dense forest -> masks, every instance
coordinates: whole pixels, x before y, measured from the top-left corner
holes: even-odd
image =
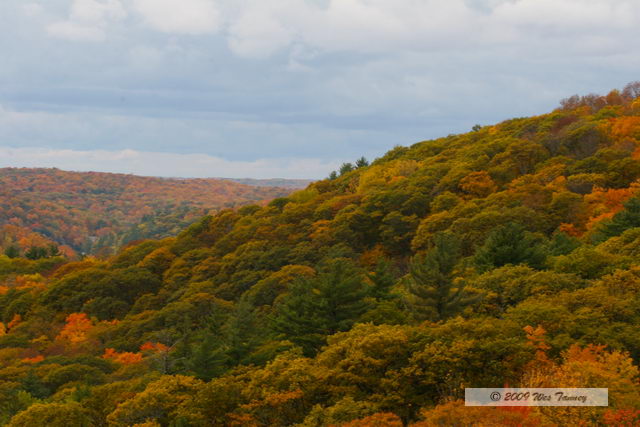
[[[111,253],[128,242],[148,238],[156,239],[175,235],[199,218],[213,211],[271,199],[289,194],[293,188],[274,188],[273,182],[256,180],[250,186],[220,179],[174,179],[143,177],[122,174],[69,172],[53,169],[4,168],[0,171],[0,250],[24,255],[34,248],[40,249],[56,245],[68,256],[83,254]],[[279,183],[295,186],[297,181],[278,180]]]
[[[590,425],[631,426],[640,424],[640,114],[640,82],[602,96],[571,97],[552,113],[474,128],[472,132],[395,148],[370,164],[363,159],[286,197],[205,216],[174,237],[140,242],[105,260],[91,257],[73,263],[54,255],[36,259],[0,257],[0,421],[10,426],[404,426],[545,426]],[[610,407],[465,408],[464,387],[506,387],[608,387]],[[127,194],[132,201],[146,188]]]

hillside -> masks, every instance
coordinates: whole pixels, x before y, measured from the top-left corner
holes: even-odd
[[[63,246],[62,250],[70,254],[74,252],[94,253],[101,249],[116,248],[129,241],[145,238],[161,238],[175,234],[198,218],[212,211],[267,200],[288,194],[291,190],[280,188],[249,186],[227,181],[212,179],[167,179],[118,174],[68,172],[55,169],[28,169],[5,168],[0,170],[0,226],[5,237],[2,241],[2,250],[15,245],[23,254],[32,247],[34,238]],[[30,233],[36,233],[40,237],[23,238]]]
[[[467,133],[395,148],[368,166],[366,161],[264,206],[253,205],[205,216],[172,239],[142,241],[107,260],[89,258],[72,263],[53,257],[33,261],[0,257],[2,335],[0,339],[0,419],[11,426],[36,425],[41,422],[105,426],[365,426],[520,425],[524,426],[637,425],[640,420],[640,266],[640,82],[604,96],[572,97],[550,114],[510,120]],[[609,408],[464,408],[464,387],[500,387],[504,385],[535,387],[608,387]]]

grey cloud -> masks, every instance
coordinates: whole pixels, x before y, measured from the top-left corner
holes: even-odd
[[[58,0],[40,1],[6,0],[0,4],[0,106],[0,146],[87,150],[106,149],[172,153],[200,153],[236,161],[297,157],[347,161],[363,155],[375,157],[393,146],[468,130],[475,123],[487,124],[511,117],[542,113],[554,107],[559,99],[572,94],[608,90],[639,78],[640,52],[636,42],[640,35],[640,3],[627,0],[460,0],[442,1],[330,0],[318,1],[282,0],[190,0],[189,13],[171,14],[179,0]],[[71,25],[71,37],[50,33],[54,25]]]

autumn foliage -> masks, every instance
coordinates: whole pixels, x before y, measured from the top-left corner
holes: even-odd
[[[262,203],[210,212],[177,231],[173,208],[158,216],[153,213],[167,203],[196,202],[199,209],[235,197],[232,190],[211,193],[211,182],[180,182],[96,174],[77,175],[56,171],[3,170],[2,179],[15,181],[20,194],[0,207],[9,217],[2,236],[5,247],[46,244],[30,232],[44,229],[53,240],[82,247],[86,239],[108,243],[123,225],[147,215],[134,229],[175,230],[165,238],[144,240],[127,245],[112,256],[88,256],[74,262],[57,255],[32,253],[30,258],[11,250],[0,257],[0,425],[186,426],[548,426],[636,426],[640,419],[640,178],[639,137],[640,83],[602,96],[571,97],[552,113],[475,128],[473,132],[395,148],[370,164],[362,158],[300,191]],[[466,387],[581,387],[609,389],[609,407],[466,407],[463,400]],[[264,193],[247,190],[238,202],[261,199]]]

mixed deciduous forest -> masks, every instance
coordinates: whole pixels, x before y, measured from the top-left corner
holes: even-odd
[[[275,188],[271,181],[253,180],[251,187],[227,180],[209,179],[170,179],[95,172],[86,173],[70,172],[54,169],[0,168],[0,250],[14,254],[40,256],[42,249],[59,246],[58,250],[70,257],[83,254],[111,253],[129,242],[149,238],[154,239],[173,236],[199,218],[213,211],[271,199],[289,194],[293,189]],[[277,183],[294,186],[298,183],[278,179]]]
[[[0,256],[0,421],[10,426],[211,426],[491,426],[640,425],[640,109],[640,82],[602,96],[572,97],[552,113],[473,128],[472,132],[395,148],[370,164],[362,159],[301,190],[263,205],[246,206],[205,216],[173,237],[131,245],[112,257],[70,261],[54,253],[37,259]],[[610,407],[465,408],[464,387],[608,387]],[[127,191],[127,200],[135,200],[148,190],[143,186]],[[60,224],[73,224],[73,215],[59,217]]]

